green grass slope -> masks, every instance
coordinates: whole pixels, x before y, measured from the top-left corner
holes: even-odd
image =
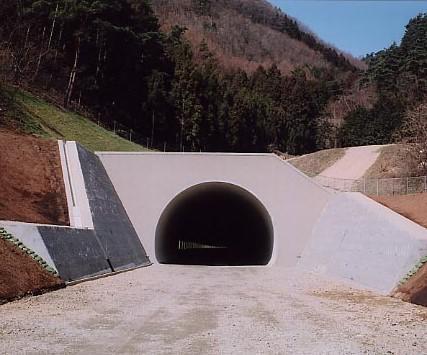
[[[19,124],[24,131],[42,136],[48,138],[53,138],[71,141],[77,141],[90,150],[95,151],[146,151],[147,149],[140,145],[131,142],[99,126],[89,119],[78,114],[63,110],[27,92],[13,90],[13,93],[9,91],[9,95],[12,97],[15,114],[20,114]]]

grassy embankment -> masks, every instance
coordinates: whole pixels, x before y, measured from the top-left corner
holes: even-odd
[[[57,107],[29,93],[13,89],[7,91],[8,101],[9,105],[4,116],[5,120],[15,121],[14,125],[23,132],[37,135],[46,138],[62,139],[72,141],[77,141],[90,150],[95,151],[146,151],[147,149],[140,145],[131,142],[99,126],[89,119],[83,116]]]

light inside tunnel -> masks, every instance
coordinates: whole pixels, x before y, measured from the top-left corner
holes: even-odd
[[[156,257],[159,263],[174,264],[207,265],[267,265],[272,256],[274,238],[271,219],[266,209],[256,197],[247,191],[235,185],[217,182],[199,184],[190,188],[179,194],[166,208],[161,216],[156,231],[155,247]]]

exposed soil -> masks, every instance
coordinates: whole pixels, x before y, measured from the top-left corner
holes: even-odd
[[[57,277],[43,269],[37,262],[14,245],[0,238],[0,304],[10,300],[22,297],[29,294],[39,294],[51,290],[61,288],[64,282]]]
[[[420,305],[427,306],[427,264],[424,264],[419,271],[406,282],[402,285],[398,287],[394,295],[402,300]]]
[[[372,196],[373,199],[398,213],[427,228],[427,193],[419,193],[421,194],[386,196]],[[404,284],[396,289],[395,296],[409,302],[425,306],[427,306],[427,265],[424,265],[419,271]]]
[[[6,220],[59,225],[68,225],[69,221],[64,182],[63,180],[58,146],[56,141],[42,139],[31,136],[18,135],[1,130],[0,132],[0,220]]]
[[[421,193],[419,194],[406,195],[380,196],[371,196],[371,198],[396,212],[421,225],[427,228],[427,193]]]

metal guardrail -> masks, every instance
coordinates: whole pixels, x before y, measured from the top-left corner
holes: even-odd
[[[427,176],[415,177],[393,178],[379,178],[375,179],[371,178],[353,179],[341,179],[317,175],[314,179],[323,186],[329,188],[342,192],[359,192],[368,195],[401,195],[421,193],[427,192]]]

